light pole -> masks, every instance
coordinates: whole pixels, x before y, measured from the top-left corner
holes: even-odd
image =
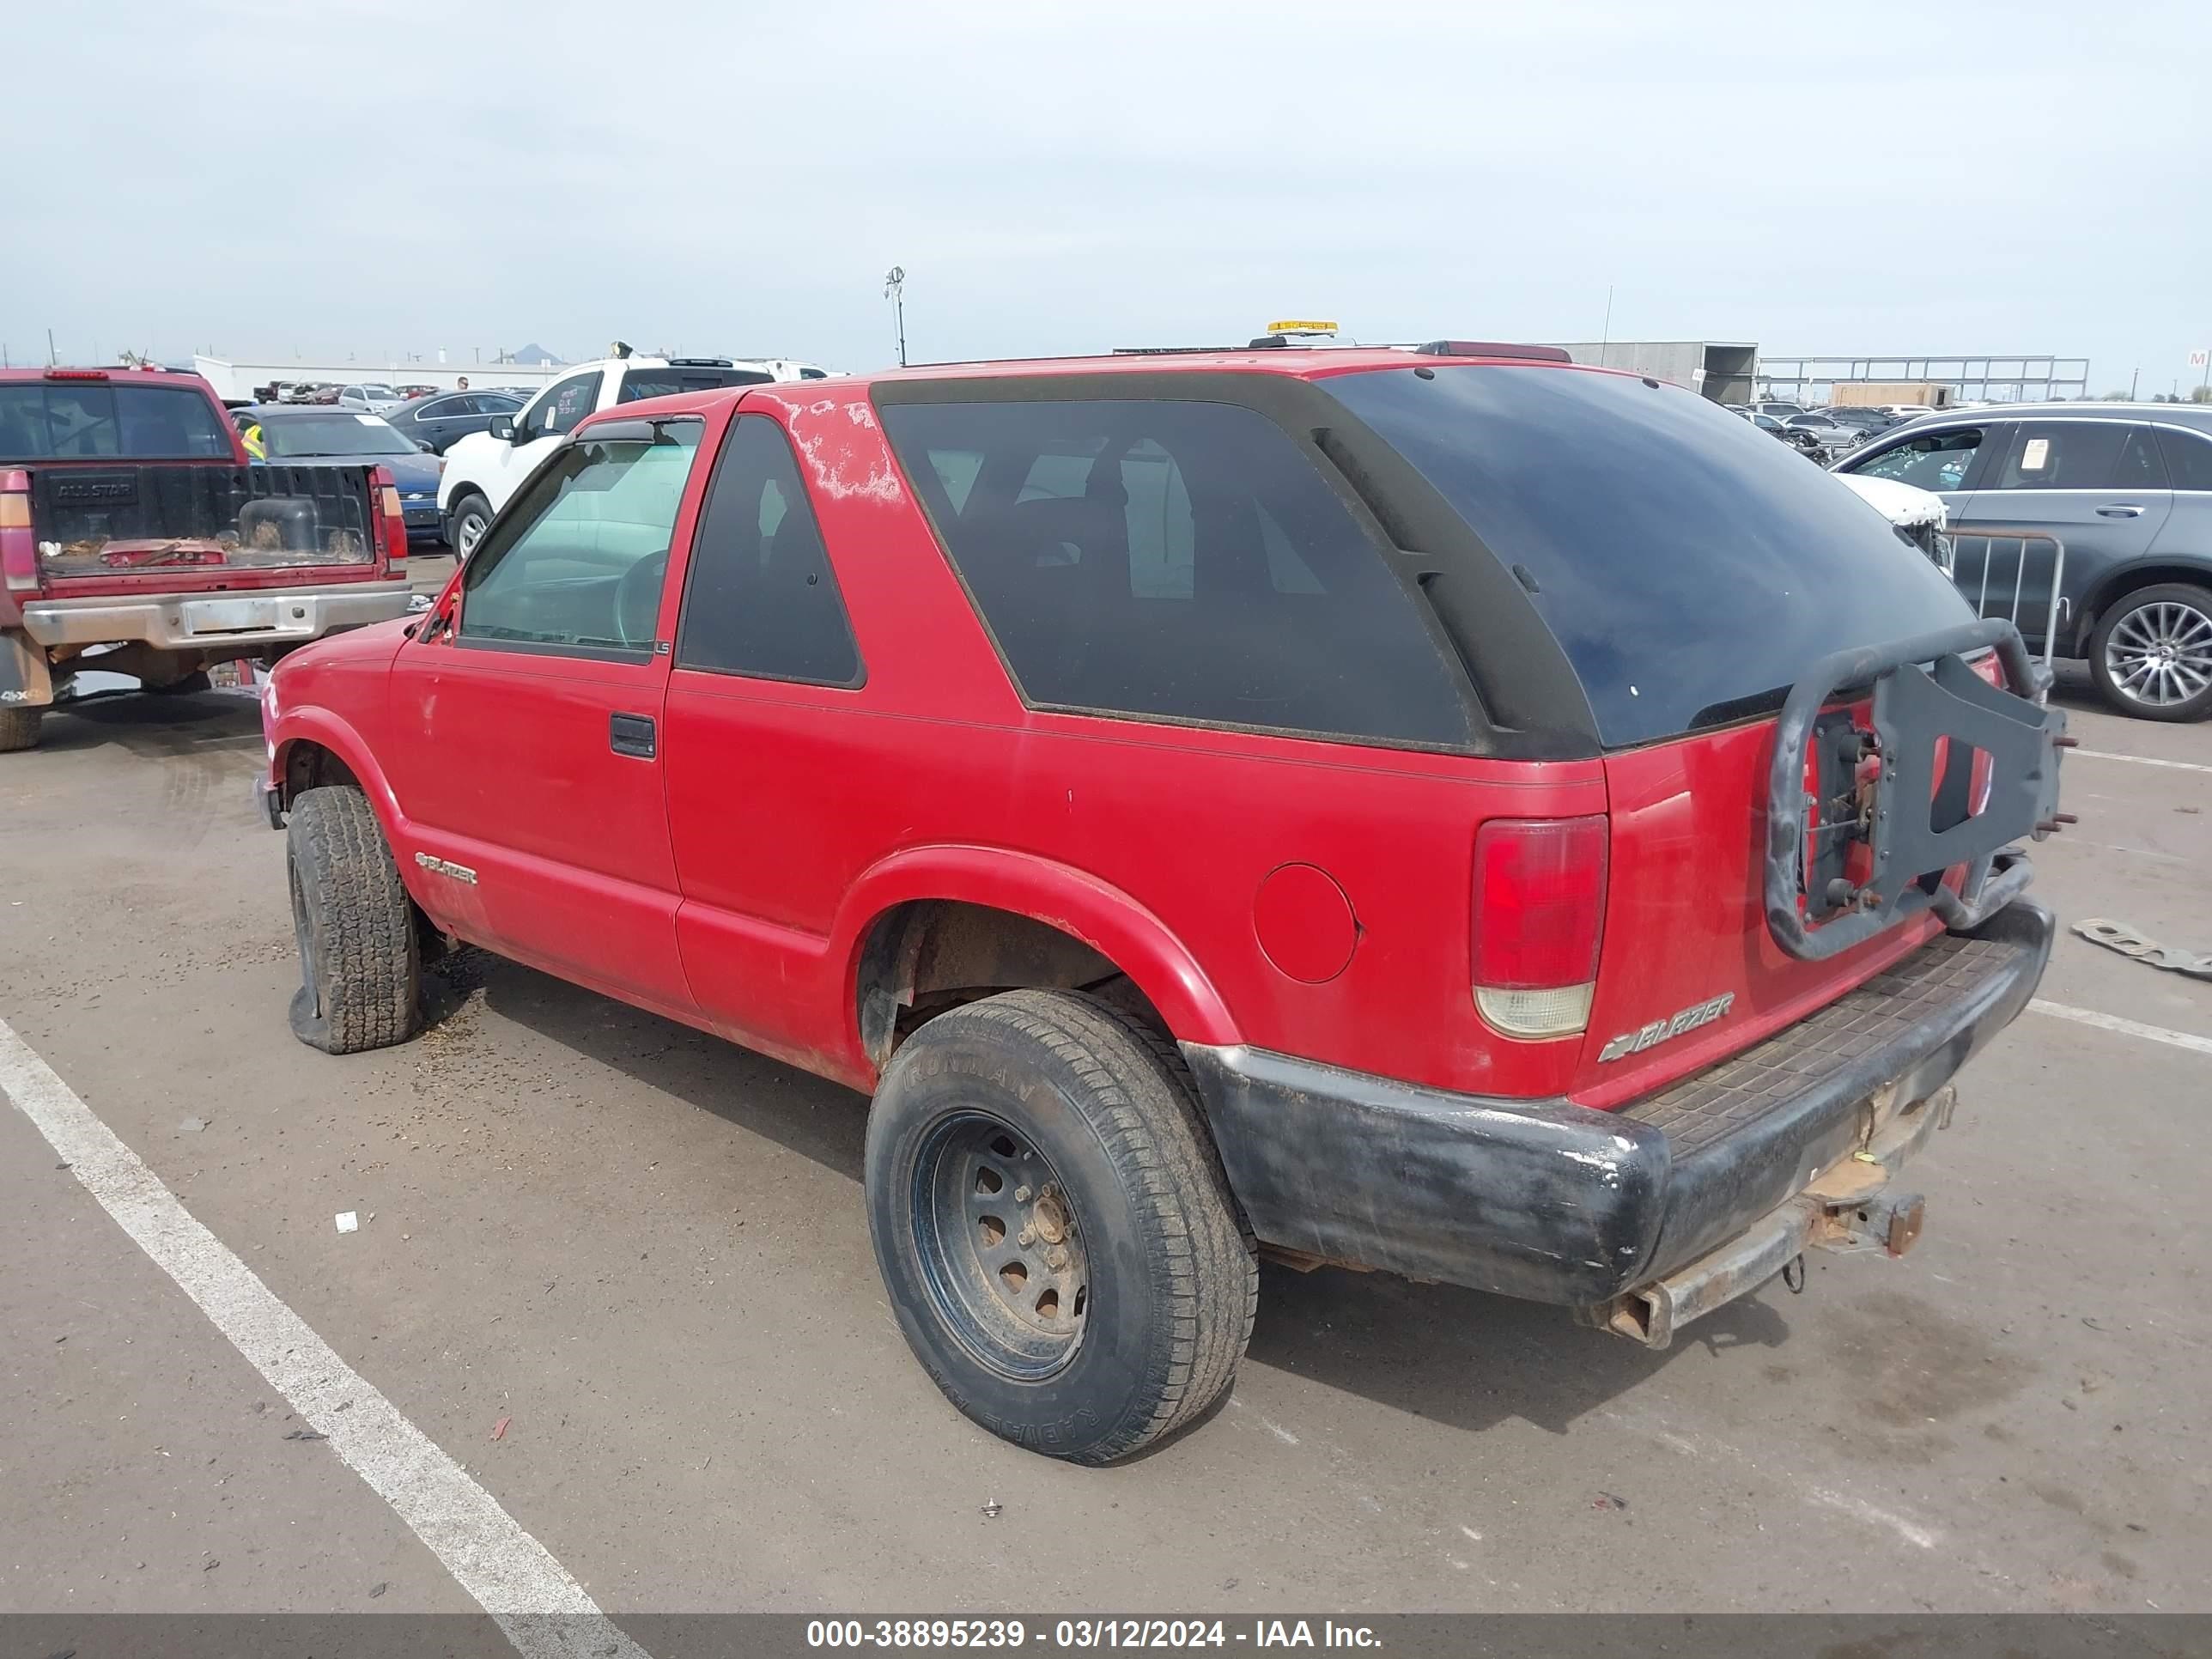
[[[898,357],[900,367],[907,366],[907,349],[903,326],[902,289],[905,274],[902,266],[894,265],[885,276],[884,295],[893,302]]]

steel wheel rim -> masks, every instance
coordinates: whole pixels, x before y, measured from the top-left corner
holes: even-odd
[[[979,1364],[1012,1381],[1039,1382],[1065,1368],[1079,1347],[1088,1308],[1087,1260],[1073,1206],[1049,1164],[1021,1131],[988,1114],[968,1110],[948,1116],[929,1129],[916,1159],[912,1191],[912,1243],[926,1291],[937,1318]]]
[[[488,522],[484,516],[472,510],[465,513],[458,522],[456,529],[457,550],[464,557],[471,553],[481,539]]]
[[[2120,618],[2107,638],[2104,655],[2105,670],[2123,696],[2148,707],[2171,708],[2190,702],[2212,686],[2212,617],[2191,604],[2168,600],[2143,605]]]

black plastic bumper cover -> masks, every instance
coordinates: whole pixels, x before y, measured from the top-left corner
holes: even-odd
[[[1902,997],[1875,980],[1833,1006],[1862,1031],[1852,998],[1887,1003],[1886,1041],[1821,1046],[1817,1015],[1725,1064],[1756,1069],[1758,1087],[1736,1091],[1744,1110],[1707,1110],[1678,1088],[1619,1111],[1597,1111],[1560,1101],[1498,1100],[1428,1089],[1260,1050],[1185,1044],[1231,1186],[1263,1242],[1316,1255],[1551,1304],[1589,1306],[1696,1259],[1802,1190],[1812,1176],[1847,1154],[1863,1127],[1865,1104],[1887,1089],[1908,1103],[1932,1093],[2022,1010],[2039,981],[2056,929],[2051,913],[2023,900],[2007,906],[1969,935],[1941,935],[1923,951],[1965,938],[1982,947],[1952,962],[1936,994]]]

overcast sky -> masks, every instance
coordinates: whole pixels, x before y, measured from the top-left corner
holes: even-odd
[[[799,356],[861,369],[894,356],[884,271],[904,265],[909,346],[916,360],[1242,340],[1276,317],[1331,318],[1360,338],[1595,338],[1613,284],[1613,337],[1755,340],[1769,353],[2044,351],[2090,356],[2094,391],[2191,379],[2184,355],[2212,341],[2212,0],[1461,1],[1455,4],[959,0],[478,3],[478,0],[130,0],[90,7],[19,0],[7,8],[9,199],[0,259],[0,339],[15,362],[42,355],[49,326],[66,362],[129,347],[240,356],[471,353],[534,340],[574,359],[619,336],[642,348]]]

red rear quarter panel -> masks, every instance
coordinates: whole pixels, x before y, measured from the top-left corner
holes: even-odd
[[[1600,974],[1585,1052],[1572,1094],[1580,1103],[1601,1108],[1618,1106],[1720,1059],[1810,1012],[1913,949],[1942,927],[1929,914],[1826,962],[1802,962],[1782,951],[1768,933],[1763,910],[1765,796],[1775,726],[1764,720],[1609,756],[1605,762],[1612,817],[1611,870]],[[1735,998],[1724,1018],[1613,1063],[1596,1059],[1606,1041],[1725,993]]]

